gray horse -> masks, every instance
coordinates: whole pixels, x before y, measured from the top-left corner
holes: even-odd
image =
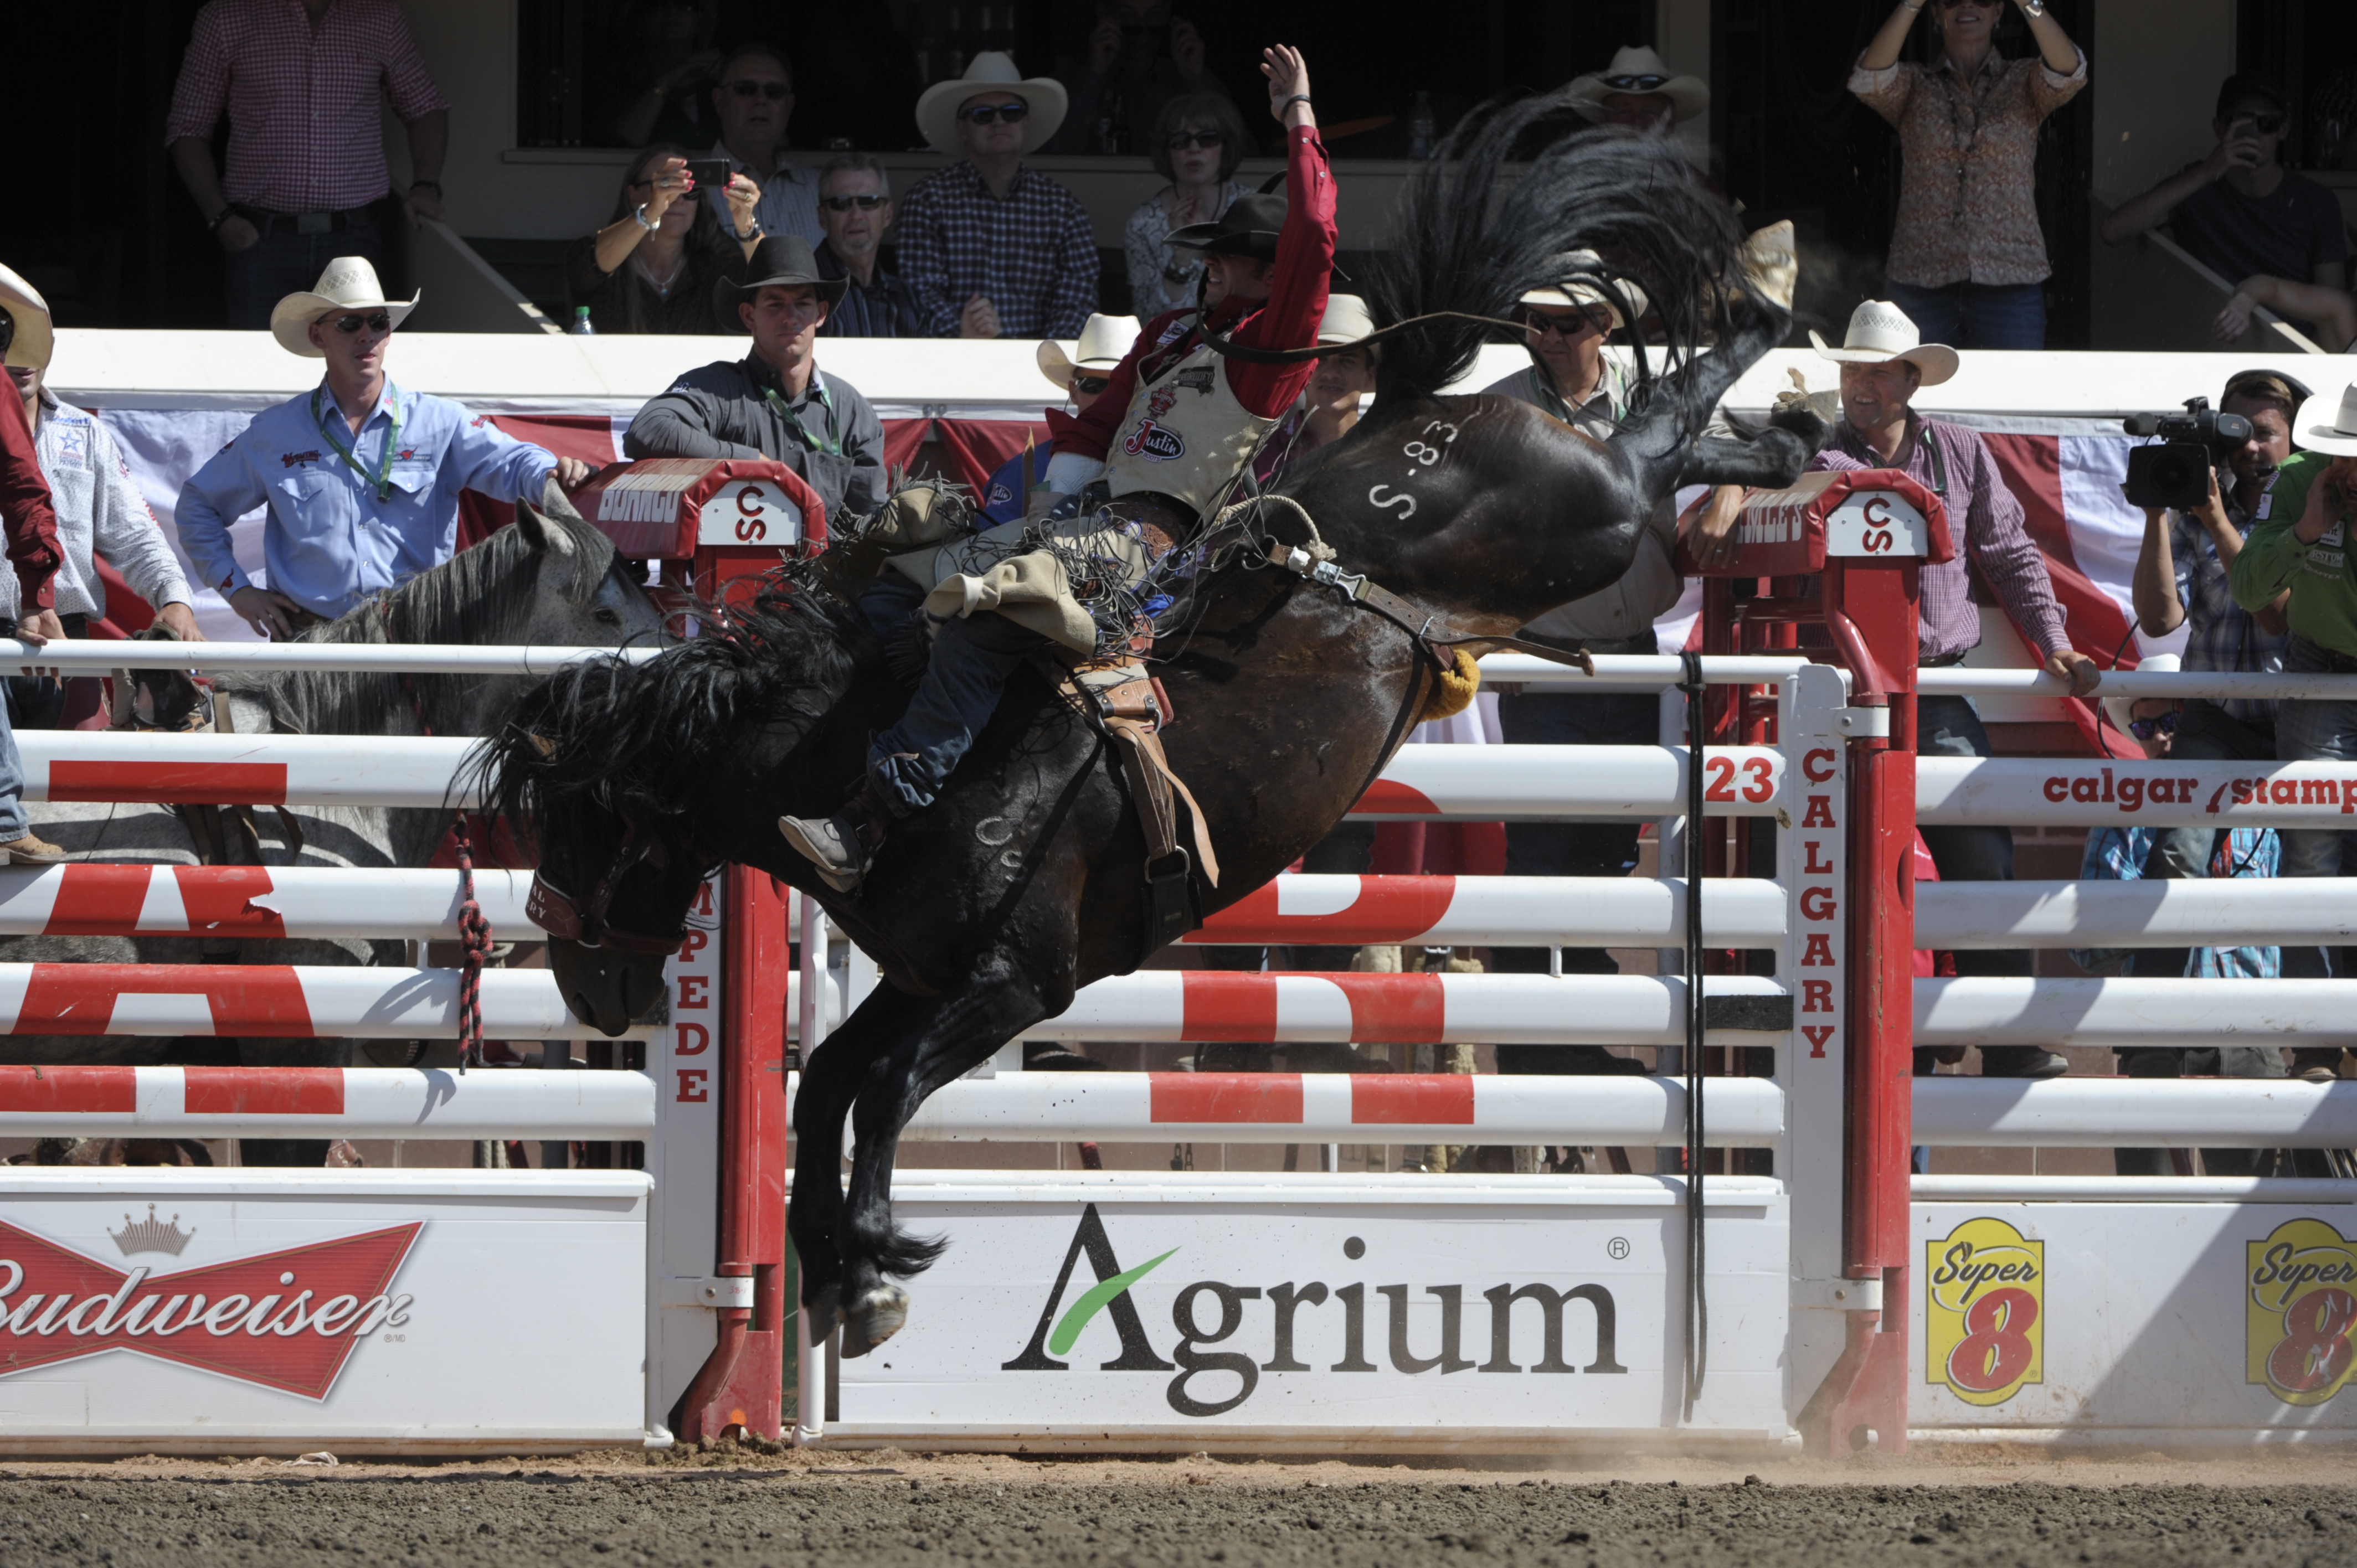
[[[544,515],[523,506],[513,526],[298,640],[317,643],[630,646],[661,638],[661,615],[606,537],[579,519]],[[222,682],[236,733],[474,736],[491,733],[537,678],[296,672],[229,677]],[[401,964],[408,961],[404,942],[354,940],[260,940],[215,944],[187,937],[0,937],[0,962]],[[292,807],[302,842],[298,856],[268,811],[257,812],[270,864],[355,867],[421,867],[431,862],[453,820],[450,811],[421,809]],[[27,808],[38,832],[86,861],[197,865],[201,860],[186,824],[169,807],[55,801]],[[176,1058],[177,1039],[153,1036],[0,1036],[0,1061],[156,1064]],[[274,1065],[349,1065],[356,1041],[248,1038],[217,1043],[224,1059]]]

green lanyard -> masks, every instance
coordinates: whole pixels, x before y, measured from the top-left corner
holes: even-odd
[[[827,435],[823,441],[810,433],[789,404],[771,388],[764,388],[764,396],[772,409],[813,452],[840,455],[842,450],[837,413],[823,381],[813,372],[814,390],[827,414]]]
[[[373,487],[380,503],[388,501],[390,497],[389,471],[398,445],[401,423],[397,396],[388,389],[388,400],[391,403],[391,428],[382,446],[382,455],[376,473],[372,477],[357,458],[354,451],[337,436],[322,415],[319,389],[315,389],[311,403],[311,411],[322,435],[348,467]]]

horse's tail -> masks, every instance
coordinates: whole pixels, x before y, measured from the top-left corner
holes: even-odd
[[[1526,291],[1566,281],[1560,256],[1574,251],[1594,252],[1602,263],[1588,277],[1617,297],[1632,283],[1643,290],[1666,333],[1665,353],[1673,362],[1691,357],[1726,308],[1719,284],[1730,274],[1743,236],[1734,214],[1669,138],[1604,126],[1562,133],[1575,113],[1562,92],[1489,102],[1467,116],[1410,181],[1394,207],[1391,248],[1374,264],[1369,291],[1380,326],[1445,310],[1493,318],[1511,317]],[[1495,329],[1476,321],[1448,318],[1421,324],[1384,341],[1378,374],[1379,398],[1427,396],[1465,375]],[[1651,379],[1641,351],[1639,379]]]
[[[880,1272],[899,1278],[910,1278],[930,1269],[947,1250],[950,1243],[946,1236],[921,1238],[895,1224],[888,1237],[874,1251],[873,1260]]]

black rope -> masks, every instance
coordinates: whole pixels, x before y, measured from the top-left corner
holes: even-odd
[[[1684,676],[1678,688],[1685,695],[1689,756],[1687,770],[1684,962],[1685,968],[1685,1222],[1684,1380],[1681,1419],[1690,1421],[1703,1387],[1706,1369],[1708,1317],[1704,1279],[1706,1262],[1704,1190],[1705,1127],[1704,1099],[1705,983],[1701,892],[1704,879],[1706,693],[1699,653],[1688,650],[1681,655]]]

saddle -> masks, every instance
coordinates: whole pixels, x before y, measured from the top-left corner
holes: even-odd
[[[1208,886],[1217,888],[1221,874],[1205,817],[1190,791],[1169,763],[1158,734],[1176,716],[1166,690],[1135,652],[1084,661],[1060,649],[1043,660],[1049,682],[1069,703],[1092,718],[1114,744],[1148,850],[1143,871],[1146,888],[1140,960],[1200,926],[1201,916],[1192,875],[1198,865]],[[1177,802],[1184,801],[1189,820],[1192,853],[1179,842]]]

